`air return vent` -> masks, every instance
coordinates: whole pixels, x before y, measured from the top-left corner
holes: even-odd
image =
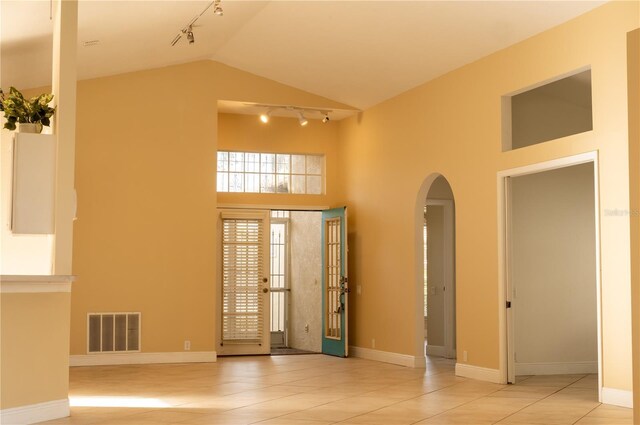
[[[87,322],[88,326],[88,353],[96,353],[131,352],[140,351],[140,330],[141,314],[138,312],[122,312],[120,313],[89,313]]]

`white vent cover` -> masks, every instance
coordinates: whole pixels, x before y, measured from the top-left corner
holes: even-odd
[[[88,332],[88,353],[134,352],[140,351],[140,333],[141,313],[137,312],[121,312],[119,313],[89,313],[87,322]]]

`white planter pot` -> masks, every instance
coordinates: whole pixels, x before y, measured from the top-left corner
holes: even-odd
[[[38,134],[41,133],[43,125],[39,123],[18,123],[17,126],[17,131],[20,133],[34,133]]]

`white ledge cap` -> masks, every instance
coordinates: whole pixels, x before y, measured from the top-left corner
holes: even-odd
[[[71,292],[71,283],[76,280],[76,276],[72,275],[0,275],[0,288],[2,293],[34,293],[41,292],[45,293],[50,292]]]

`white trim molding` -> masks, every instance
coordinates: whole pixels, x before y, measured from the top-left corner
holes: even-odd
[[[403,366],[415,368],[424,368],[426,363],[424,356],[420,357],[404,354],[383,351],[355,346],[350,346],[349,351],[353,357],[355,357]]]
[[[217,362],[217,354],[214,350],[210,352],[170,352],[148,353],[100,353],[84,355],[70,355],[70,366],[89,366],[112,365],[141,364],[180,363],[196,363]]]
[[[509,334],[514,328],[508,324],[513,320],[512,313],[507,314],[506,301],[511,299],[507,297],[510,287],[508,269],[508,240],[507,223],[508,219],[507,208],[507,178],[552,170],[587,163],[593,163],[594,170],[594,199],[595,221],[596,267],[596,309],[598,358],[597,363],[599,400],[603,400],[602,392],[603,388],[603,371],[602,354],[603,350],[602,335],[602,289],[601,276],[600,209],[599,176],[599,155],[597,150],[522,166],[514,168],[498,171],[496,183],[498,206],[497,210],[498,232],[498,294],[499,346],[500,383],[515,379],[515,364],[514,335]]]
[[[63,275],[2,275],[0,278],[0,293],[42,293],[71,292],[71,283],[75,280],[75,276]]]
[[[495,383],[502,384],[506,384],[499,369],[495,369],[487,368],[466,364],[460,363],[456,363],[455,368],[455,375],[458,376],[468,378]]]
[[[546,375],[569,374],[594,374],[598,373],[598,361],[589,361],[587,362],[569,362],[525,363],[515,363],[515,369],[516,375]]]
[[[612,405],[629,408],[633,408],[633,392],[629,390],[623,390],[611,388],[603,387],[601,394],[602,399],[601,400],[602,403]]]
[[[0,410],[0,423],[5,424],[31,424],[61,418],[70,416],[69,399],[62,399],[60,400],[50,401],[46,402]]]

